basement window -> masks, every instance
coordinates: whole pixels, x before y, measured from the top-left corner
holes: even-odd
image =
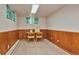
[[[14,11],[10,9],[9,5],[7,3],[6,8],[6,18],[15,22],[16,20],[16,15]]]
[[[39,23],[39,19],[38,18],[26,17],[26,23],[31,24],[38,24]]]

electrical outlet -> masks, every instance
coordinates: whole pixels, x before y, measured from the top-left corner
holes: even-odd
[[[8,50],[10,48],[9,44],[8,46]]]
[[[59,42],[59,40],[56,41]]]

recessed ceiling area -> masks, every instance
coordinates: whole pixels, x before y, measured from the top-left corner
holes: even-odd
[[[38,9],[36,14],[34,15],[44,17],[50,15],[50,14],[55,12],[57,10],[66,5],[62,4],[40,4],[40,7]],[[18,16],[29,16],[31,14],[32,4],[11,4],[9,5],[11,9],[15,11]]]

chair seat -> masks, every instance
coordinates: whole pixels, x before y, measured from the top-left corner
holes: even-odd
[[[42,38],[42,36],[36,36],[36,38]]]
[[[31,38],[32,39],[35,41],[35,32],[27,32],[27,36],[28,42]]]
[[[36,38],[33,36],[28,36],[28,38]]]

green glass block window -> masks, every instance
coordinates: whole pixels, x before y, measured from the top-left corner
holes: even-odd
[[[39,20],[40,19],[36,18],[27,17],[26,19],[26,23],[31,24],[38,24]]]
[[[10,14],[10,10],[8,5],[6,5],[7,11],[6,12],[6,16],[9,20],[10,16],[9,17]]]
[[[28,17],[24,20],[26,20],[26,23],[30,23],[29,22],[30,17]]]
[[[33,24],[34,23],[34,19],[32,18],[30,18],[29,21],[30,24]]]
[[[16,16],[15,12],[10,9],[9,5],[6,5],[6,10],[7,8],[6,13],[6,18],[12,20],[12,21],[16,21]]]
[[[38,24],[39,23],[39,19],[38,18],[34,18],[34,24]]]
[[[14,11],[12,13],[12,20],[15,21],[16,19],[16,15]]]

